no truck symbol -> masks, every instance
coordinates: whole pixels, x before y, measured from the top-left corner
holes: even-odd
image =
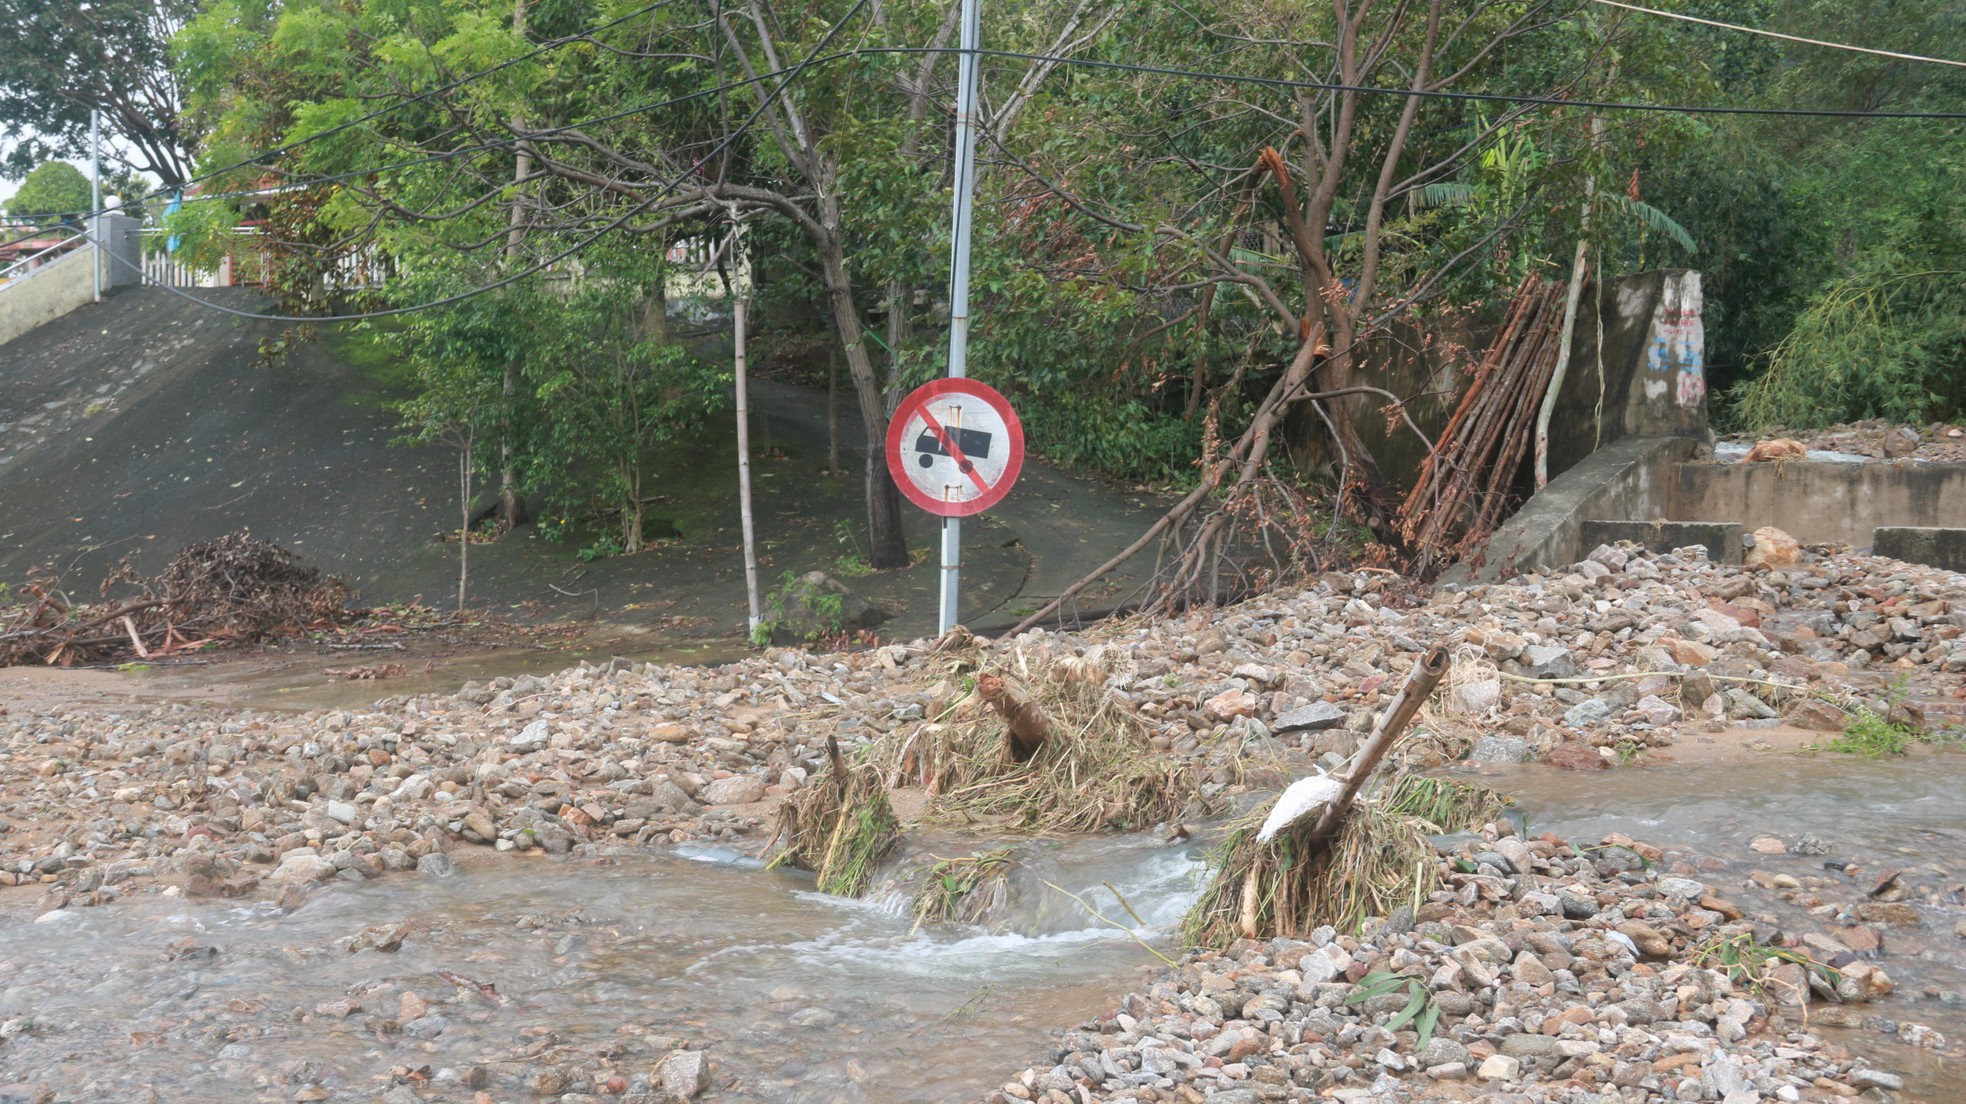
[[[968,378],[948,378],[927,383],[901,402],[889,424],[886,439],[888,468],[904,496],[922,508],[940,517],[963,517],[978,513],[1000,502],[1015,482],[1023,460],[1023,428],[1009,402],[995,390]]]
[[[959,469],[968,474],[974,467],[974,461],[988,459],[994,434],[990,432],[951,426],[945,428],[963,457],[959,464]],[[931,468],[938,457],[948,457],[949,453],[943,446],[941,438],[931,429],[925,427],[916,439],[914,446],[918,454],[917,462],[921,468]]]

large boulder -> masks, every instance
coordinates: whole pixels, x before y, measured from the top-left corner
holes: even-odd
[[[857,595],[843,583],[822,571],[812,571],[789,582],[767,599],[763,627],[768,631],[770,642],[779,645],[798,644],[872,628],[889,619],[886,611]]]

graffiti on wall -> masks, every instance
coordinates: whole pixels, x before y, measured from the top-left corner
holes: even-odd
[[[1647,398],[1656,401],[1669,397],[1681,407],[1695,407],[1703,401],[1706,393],[1702,300],[1698,273],[1688,272],[1667,280],[1662,288],[1659,308],[1653,318],[1645,355],[1644,389]]]

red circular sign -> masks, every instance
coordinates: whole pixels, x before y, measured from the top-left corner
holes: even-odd
[[[1015,482],[1023,461],[1024,443],[1022,425],[1007,399],[991,387],[969,378],[946,378],[923,385],[904,399],[888,425],[886,448],[889,470],[904,495],[921,508],[942,518],[976,515],[1001,501]]]

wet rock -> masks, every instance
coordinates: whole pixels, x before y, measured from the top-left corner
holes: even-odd
[[[676,1098],[689,1099],[707,1090],[710,1082],[710,1068],[707,1056],[702,1051],[678,1050],[666,1056],[656,1068],[655,1077],[663,1093]]]
[[[437,877],[448,877],[454,875],[457,870],[456,862],[443,852],[431,852],[418,859],[415,864],[416,871],[420,874]]]
[[[1805,698],[1797,701],[1786,710],[1785,720],[1793,726],[1814,731],[1835,733],[1843,731],[1849,723],[1849,716],[1833,705],[1814,699]]]
[[[1551,765],[1566,769],[1582,771],[1594,771],[1608,768],[1609,761],[1593,747],[1573,741],[1566,741],[1550,751],[1544,760]]]
[[[335,871],[332,863],[309,848],[292,851],[284,856],[280,864],[265,880],[269,885],[280,886],[302,885],[324,880],[333,876]]]
[[[1533,756],[1527,741],[1517,737],[1497,736],[1489,735],[1480,737],[1475,743],[1469,754],[1469,759],[1476,761],[1515,763],[1528,762]]]

